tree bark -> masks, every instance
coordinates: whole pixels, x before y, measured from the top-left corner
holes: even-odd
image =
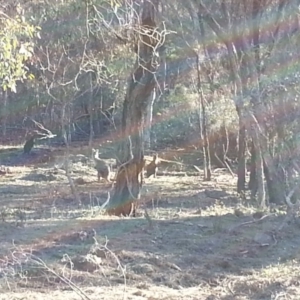
[[[6,90],[7,91],[2,91],[3,98],[3,102],[1,114],[2,122],[2,133],[3,137],[6,137],[7,131],[7,120],[8,112],[7,114],[8,97],[8,91]]]
[[[203,113],[202,114],[202,119],[200,116],[200,121],[202,122],[200,126],[200,136],[203,143],[203,150],[204,172],[204,180],[211,181],[211,164],[210,149],[207,124],[206,107],[205,103],[205,99],[202,85],[200,67],[199,55],[197,52],[196,56],[197,62],[198,91],[200,98],[200,109],[199,114]],[[209,51],[207,51],[206,38],[206,32],[204,28],[203,19],[200,14],[198,18],[199,22],[200,30],[202,38],[203,50],[205,57],[210,62],[211,58],[209,55]],[[211,86],[212,84],[210,78],[207,78]]]
[[[258,204],[261,208],[265,208],[266,206],[266,193],[264,179],[264,166],[262,153],[259,141],[259,137],[257,131],[253,132],[253,136],[255,137],[253,140],[254,145],[256,154],[255,157],[255,169],[257,190],[258,200]],[[255,130],[257,129],[252,129]]]
[[[251,192],[251,197],[252,201],[254,199],[257,192],[257,188],[256,173],[256,151],[255,146],[253,140],[251,142],[251,148],[250,155],[251,153],[250,164],[250,176],[249,180],[248,187]]]
[[[145,119],[144,138],[145,149],[150,149],[151,145],[151,128],[153,116],[153,107],[156,96],[156,94],[155,89],[154,89],[150,96],[150,98],[148,101],[148,102]]]
[[[94,133],[93,118],[93,83],[92,74],[90,71],[89,76],[90,89],[88,105],[89,115],[89,144],[90,152],[92,149],[92,145],[94,137]]]
[[[279,174],[280,172],[274,168],[273,164],[269,162],[269,166],[265,160],[264,161],[264,175],[265,175],[268,192],[269,203],[282,204],[284,204],[285,194],[284,177]]]
[[[237,188],[237,192],[240,193],[245,190],[246,174],[246,161],[245,157],[246,143],[246,129],[244,124],[244,120],[242,115],[240,112],[240,108],[237,107],[237,109],[239,120],[239,125],[238,146],[238,169],[237,171],[238,175]]]
[[[112,197],[107,205],[107,213],[111,215],[124,216],[135,215],[138,200],[139,200],[142,183],[140,174],[143,170],[144,164],[143,134],[144,122],[144,118],[155,84],[155,73],[159,66],[157,60],[158,58],[156,50],[160,43],[161,36],[155,32],[157,26],[155,21],[159,0],[144,0],[142,9],[141,24],[136,46],[137,52],[137,59],[133,74],[129,79],[127,91],[123,106],[122,125],[123,137],[125,140],[121,146],[120,160],[121,164],[117,172],[116,181]]]
[[[210,157],[209,144],[207,130],[206,117],[205,104],[204,93],[203,91],[201,78],[200,71],[200,67],[199,56],[196,52],[197,70],[197,86],[199,98],[199,122],[200,136],[203,152],[204,174],[204,180],[206,181],[210,181],[211,179],[211,162]]]

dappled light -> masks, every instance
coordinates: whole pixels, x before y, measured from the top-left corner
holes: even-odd
[[[261,1],[216,0],[206,1],[199,0],[87,1],[70,0],[57,2],[19,1],[2,5],[0,13],[2,32],[0,39],[0,240],[0,277],[1,299],[71,299],[118,299],[149,300],[204,299],[208,300],[255,299],[298,299],[300,293],[299,218],[300,156],[299,47],[300,27],[298,1],[265,0]]]

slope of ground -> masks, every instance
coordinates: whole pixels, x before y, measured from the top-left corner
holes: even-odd
[[[0,299],[79,299],[223,299],[299,299],[300,265],[300,241],[298,224],[288,224],[279,231],[284,218],[285,207],[274,207],[271,212],[258,212],[251,203],[242,203],[234,192],[236,180],[224,170],[215,170],[212,182],[203,182],[200,175],[188,176],[184,171],[148,179],[144,185],[138,218],[121,218],[105,216],[100,208],[107,198],[107,192],[111,191],[111,185],[97,181],[96,171],[92,167],[81,162],[73,163],[72,174],[81,203],[76,201],[61,165],[53,163],[41,164],[19,164],[20,155],[15,155],[15,164],[10,160],[10,172],[0,177],[0,210],[1,216],[0,237],[1,241],[0,256]],[[146,210],[150,218],[145,217]]]

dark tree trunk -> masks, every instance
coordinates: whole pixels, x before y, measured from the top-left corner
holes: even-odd
[[[239,108],[237,108],[237,110],[239,118],[239,124],[238,153],[238,173],[237,192],[240,193],[245,190],[246,174],[246,161],[245,157],[246,143],[246,131],[245,127]]]
[[[251,141],[251,149],[250,154],[251,152],[250,165],[250,176],[249,180],[248,187],[251,192],[251,198],[254,198],[256,194],[257,190],[256,173],[256,152],[255,147],[253,141]]]
[[[264,173],[266,181],[267,186],[269,203],[282,204],[284,203],[285,199],[285,191],[284,180],[284,176],[279,176],[282,175],[277,173],[276,175],[275,170],[271,171],[272,168],[268,167],[264,160]]]
[[[144,137],[144,145],[146,150],[151,148],[151,130],[153,115],[153,106],[155,101],[156,95],[155,89],[154,89],[150,96],[151,98],[148,102],[145,118]]]
[[[210,181],[211,179],[211,160],[209,146],[209,142],[207,130],[206,121],[206,117],[204,100],[202,98],[201,102],[202,106],[202,120],[203,140],[203,148],[204,168],[204,178],[206,181]]]
[[[7,110],[8,100],[8,92],[7,90],[2,92],[3,98],[3,102],[1,111],[2,127],[2,133],[3,137],[6,137],[7,131],[7,122],[8,114]]]
[[[202,123],[200,127],[201,134],[200,135],[203,142],[203,150],[204,170],[204,180],[211,181],[211,164],[210,149],[208,134],[207,121],[206,110],[205,99],[202,85],[200,68],[199,55],[197,55],[197,65],[198,83],[198,87],[200,98],[201,107],[202,115]],[[203,19],[201,15],[199,15],[199,23],[204,53],[207,60],[212,60],[207,49],[206,38],[206,33],[203,22]],[[211,88],[213,85],[213,79],[208,75],[207,77]],[[205,72],[208,74],[211,72]],[[212,67],[212,65],[209,66]]]
[[[135,68],[133,73],[129,80],[127,92],[123,106],[122,127],[124,142],[121,147],[120,159],[121,165],[118,170],[116,181],[112,197],[107,206],[107,213],[111,215],[123,216],[130,215],[134,215],[140,195],[140,191],[142,184],[140,175],[143,170],[144,165],[143,134],[144,118],[149,101],[151,101],[151,94],[155,86],[155,73],[158,67],[157,56],[154,52],[159,43],[159,36],[155,34],[156,27],[155,18],[159,1],[144,0],[142,11],[140,35],[137,39],[138,43],[136,46],[137,54],[137,59]]]
[[[24,145],[23,150],[24,148],[24,154],[26,154],[30,153],[30,152],[32,149],[34,145],[34,141],[35,137],[33,136],[34,137],[30,137],[26,142]]]
[[[92,149],[92,145],[94,137],[95,132],[94,134],[93,117],[93,83],[92,74],[90,71],[89,76],[90,89],[88,105],[89,123],[89,144],[90,150]]]
[[[257,202],[260,208],[265,208],[267,203],[266,198],[266,191],[264,179],[264,169],[265,171],[263,157],[262,153],[262,149],[266,149],[265,147],[263,148],[264,144],[259,140],[259,136],[257,128],[253,128],[251,134],[252,132],[252,140],[254,144],[256,153],[255,156],[256,161],[255,162],[256,169],[255,171],[257,187]]]
[[[197,81],[199,100],[199,113],[198,111],[199,119],[199,124],[200,136],[203,152],[204,174],[204,180],[206,181],[210,181],[211,179],[211,161],[210,156],[209,145],[207,129],[206,115],[204,94],[202,86],[200,64],[199,60],[199,56],[196,52],[197,70]]]

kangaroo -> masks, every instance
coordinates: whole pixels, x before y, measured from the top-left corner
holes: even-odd
[[[103,178],[104,178],[106,182],[110,182],[109,178],[111,173],[110,165],[103,160],[99,158],[99,150],[93,149],[92,150],[93,154],[93,158],[95,165],[96,166],[94,166],[98,173],[98,183],[102,177]]]
[[[152,175],[154,175],[154,178],[156,178],[157,171],[158,167],[157,168],[158,164],[158,154],[155,154],[153,157],[153,159],[150,164],[146,166],[146,177],[148,178]]]

